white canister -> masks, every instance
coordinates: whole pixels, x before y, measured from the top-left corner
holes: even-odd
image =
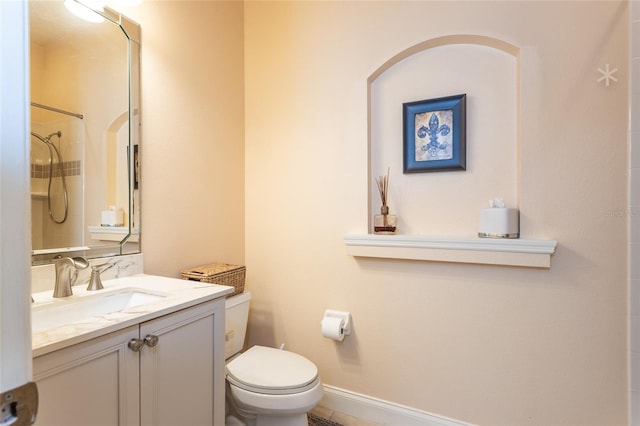
[[[490,208],[480,210],[479,217],[479,226],[478,237],[485,238],[519,238],[519,213],[518,209],[512,208],[505,208],[503,200],[499,198],[490,201]]]
[[[110,209],[101,212],[101,226],[106,227],[115,227],[124,225],[124,213],[122,209],[118,209],[114,206],[110,206]]]

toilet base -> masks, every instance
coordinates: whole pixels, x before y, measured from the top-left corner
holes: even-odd
[[[237,413],[233,414],[226,415],[225,426],[308,426],[308,418],[306,413],[287,416],[274,416],[258,415],[255,417],[245,417]]]
[[[272,416],[258,415],[256,419],[256,426],[308,426],[308,422],[307,413],[288,416]]]
[[[306,392],[317,395],[312,398],[313,403],[308,406],[304,406],[297,410],[285,411],[278,410],[277,412],[261,413],[257,414],[240,407],[232,395],[229,383],[227,381],[226,386],[225,405],[226,417],[225,426],[308,426],[308,421],[307,412],[317,405],[322,395],[322,389],[320,383],[313,389]]]
[[[225,419],[225,426],[247,426],[247,423],[232,415],[227,415]]]

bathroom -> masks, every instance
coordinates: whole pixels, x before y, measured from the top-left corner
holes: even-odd
[[[629,59],[629,39],[637,41],[638,24],[631,20],[628,2],[255,2],[143,1],[140,6],[119,8],[142,26],[142,209],[144,268],[150,274],[178,277],[182,268],[217,260],[247,265],[247,287],[253,295],[248,344],[281,345],[314,361],[333,395],[364,397],[464,422],[492,425],[614,425],[631,423],[629,395],[632,347],[627,341],[631,326],[629,309],[638,316],[638,303],[630,303],[627,259],[633,215],[627,214],[634,198],[627,195],[630,164],[627,141],[631,65],[639,62]],[[402,164],[390,164],[390,205],[405,227],[418,227],[423,234],[448,237],[475,236],[477,212],[492,197],[504,196],[519,207],[522,238],[559,241],[548,268],[352,257],[347,252],[344,235],[366,233],[372,207],[368,115],[368,78],[393,56],[424,41],[451,34],[485,35],[521,48],[520,78],[530,84],[522,88],[517,149],[506,194],[439,191],[445,200],[418,192],[428,221],[402,219],[420,214],[395,207],[412,200],[401,198]],[[321,337],[319,324],[326,307],[351,311],[353,332],[341,344]],[[458,179],[459,171],[412,175],[415,184],[433,179]],[[425,94],[418,90],[418,99],[462,93],[464,86]],[[615,81],[597,81],[607,65],[618,70]],[[468,172],[484,167],[468,158]],[[401,150],[402,136],[390,142]],[[467,134],[469,149],[478,136]]]

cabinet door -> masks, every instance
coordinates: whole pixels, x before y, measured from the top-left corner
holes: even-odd
[[[140,325],[140,338],[157,338],[156,344],[145,348],[140,352],[141,424],[151,426],[199,426],[224,424],[224,299],[199,305]],[[214,341],[219,342],[218,347],[214,347]]]
[[[38,357],[33,360],[34,380],[37,384],[39,396],[37,424],[43,426],[102,426],[139,425],[139,355],[127,347],[128,340],[138,337],[138,325],[123,330]]]

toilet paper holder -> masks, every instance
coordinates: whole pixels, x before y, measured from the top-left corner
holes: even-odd
[[[343,335],[350,335],[351,316],[350,312],[327,309],[324,314],[324,318],[336,318],[344,320],[344,324],[342,328]]]

